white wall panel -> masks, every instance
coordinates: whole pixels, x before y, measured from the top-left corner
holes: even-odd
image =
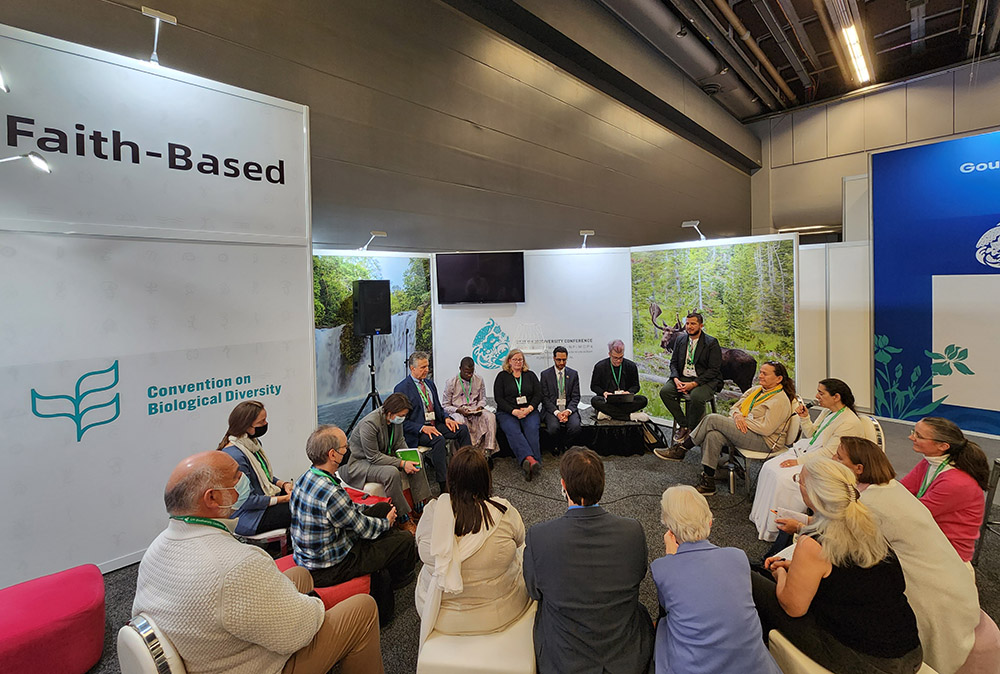
[[[1000,60],[995,59],[967,67],[973,69],[972,78],[967,68],[957,72],[955,82],[955,133],[961,133],[1000,125],[1000,107],[997,103],[1000,99]]]
[[[799,272],[797,320],[797,337],[796,384],[802,396],[808,400],[814,397],[816,383],[827,377],[827,288],[826,245],[806,245],[799,247]]]
[[[865,149],[873,149],[906,143],[906,92],[905,87],[897,87],[869,95],[864,97],[865,111]]]
[[[827,106],[827,118],[828,152],[829,156],[834,156],[854,153],[863,151],[865,147],[864,122],[864,116],[865,106],[863,97],[837,103],[833,103]]]
[[[793,158],[796,163],[826,158],[827,154],[827,110],[826,106],[822,106],[793,113]]]
[[[857,407],[870,411],[872,404],[871,380],[872,374],[872,351],[870,245],[866,243],[844,243],[828,245],[829,284],[828,288],[829,324],[829,375],[847,382],[855,396]]]
[[[771,168],[793,164],[793,115],[786,115],[781,117],[777,117],[770,120],[771,144]]]
[[[907,142],[913,142],[949,135],[954,132],[954,93],[955,75],[952,71],[910,83],[906,85],[906,118]]]

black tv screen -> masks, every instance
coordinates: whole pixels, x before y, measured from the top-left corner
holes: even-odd
[[[525,301],[523,252],[506,252],[502,253],[475,253],[437,254],[436,259],[438,301],[442,304],[473,303],[512,303]]]

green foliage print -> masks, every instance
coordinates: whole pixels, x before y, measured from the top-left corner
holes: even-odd
[[[931,360],[930,372],[922,379],[923,371],[920,365],[915,366],[907,375],[901,363],[892,364],[895,356],[902,353],[902,349],[892,346],[887,335],[875,335],[875,410],[877,414],[898,419],[918,419],[928,415],[946,400],[947,396],[938,399],[917,408],[917,400],[922,394],[940,386],[932,382],[935,376],[949,376],[957,372],[964,375],[975,374],[963,361],[968,357],[968,349],[953,344],[946,347],[944,355],[925,350],[924,355]]]

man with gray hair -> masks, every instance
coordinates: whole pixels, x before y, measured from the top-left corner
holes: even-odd
[[[591,387],[594,394],[590,402],[598,412],[598,420],[611,418],[623,421],[647,421],[649,417],[641,411],[648,404],[648,398],[638,394],[640,387],[638,369],[635,363],[624,356],[625,346],[621,339],[615,339],[608,343],[609,357],[596,363],[592,372]]]
[[[371,573],[371,591],[379,605],[380,620],[384,625],[391,619],[394,607],[393,592],[409,584],[415,577],[416,550],[413,534],[392,527],[398,514],[388,502],[365,507],[354,503],[335,474],[348,450],[348,441],[343,431],[336,426],[322,425],[311,434],[306,445],[306,453],[313,466],[296,480],[290,503],[292,517],[291,536],[295,563],[309,570],[317,588],[334,585]]]
[[[357,674],[383,671],[376,604],[369,596],[356,595],[325,611],[321,599],[306,595],[314,586],[307,570],[295,567],[282,574],[264,550],[238,542],[231,533],[236,521],[229,518],[249,493],[249,482],[233,459],[221,451],[209,451],[186,458],[172,472],[163,495],[170,520],[166,529],[150,544],[140,564],[132,615],[147,614],[176,648],[188,671],[215,673],[322,674],[341,661],[341,672]]]
[[[656,629],[654,656],[656,674],[743,672],[750,674],[780,674],[780,670],[764,645],[760,621],[752,598],[749,565],[745,552],[736,548],[719,548],[707,541],[712,523],[712,513],[704,496],[691,486],[672,486],[663,493],[661,503],[661,520],[666,529],[663,539],[667,555],[654,561],[650,567],[661,609]]]
[[[430,448],[426,455],[432,463],[441,494],[446,492],[447,458],[447,440],[457,440],[459,447],[471,444],[470,434],[467,426],[449,417],[444,411],[434,382],[427,378],[429,371],[429,356],[426,352],[416,351],[407,359],[410,374],[395,386],[394,393],[402,393],[410,400],[412,408],[402,425],[408,447],[413,448],[425,446]]]

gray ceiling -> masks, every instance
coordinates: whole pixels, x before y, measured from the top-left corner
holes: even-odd
[[[373,228],[390,233],[375,244],[381,248],[423,250],[578,247],[580,228],[597,230],[588,246],[640,245],[692,238],[680,222],[698,218],[708,236],[747,235],[750,228],[750,172],[760,159],[757,141],[694,84],[608,14],[599,28],[615,38],[602,47],[620,58],[619,77],[609,85],[557,66],[449,5],[435,0],[351,0],[274,3],[263,0],[49,0],[5,0],[0,6],[0,23],[137,58],[149,58],[153,23],[139,12],[143,1],[178,18],[178,26],[163,26],[158,53],[162,65],[310,106],[311,116],[313,242],[333,247],[358,247]]]

